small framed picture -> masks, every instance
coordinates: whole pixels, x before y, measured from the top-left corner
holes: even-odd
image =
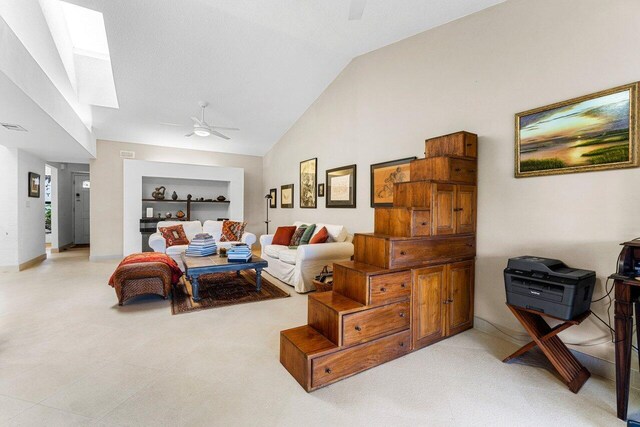
[[[271,208],[277,208],[277,188],[270,189],[270,193],[269,191],[271,198],[269,203],[270,207]]]
[[[318,185],[318,197],[324,197],[325,195],[325,184],[323,183],[319,184]]]
[[[331,169],[326,171],[326,183],[327,187],[326,208],[356,208],[356,164],[347,166]]]
[[[281,188],[281,208],[293,208],[293,200],[294,184],[290,184],[288,185],[282,185]]]
[[[29,181],[28,186],[28,197],[37,198],[41,197],[40,196],[40,175],[36,173],[30,172],[29,172],[28,176]]]

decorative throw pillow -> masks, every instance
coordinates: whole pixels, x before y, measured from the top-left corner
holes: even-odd
[[[240,222],[225,220],[223,222],[221,235],[220,240],[222,242],[229,241],[233,242],[237,242],[241,241],[242,236],[244,232],[246,226],[246,222]]]
[[[323,227],[311,238],[310,243],[311,244],[315,244],[324,243],[328,240],[329,236],[329,234],[326,228],[327,227]]]
[[[315,230],[316,226],[315,224],[310,224],[312,225],[308,225],[300,241],[300,245],[304,245],[309,244],[310,241]]]
[[[278,227],[275,233],[272,241],[272,245],[279,245],[288,246],[290,242],[292,237],[296,230],[296,226],[284,226],[282,227]]]
[[[176,226],[164,227],[160,227],[159,230],[166,242],[167,247],[179,245],[185,245],[189,244],[189,240],[186,236],[184,229],[182,225],[174,225]]]
[[[292,248],[297,248],[305,231],[306,231],[307,225],[303,224],[298,227],[292,236],[292,237],[289,243],[289,247]]]

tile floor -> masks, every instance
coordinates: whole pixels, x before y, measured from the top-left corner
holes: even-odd
[[[289,298],[172,316],[168,302],[155,297],[144,297],[119,308],[114,291],[105,283],[117,262],[89,262],[87,250],[74,250],[53,256],[39,266],[19,273],[0,273],[0,425],[66,426],[75,425],[121,426],[135,425],[172,426],[230,425],[281,426],[319,425],[380,426],[424,425],[429,426],[485,425],[496,426],[624,426],[615,416],[615,391],[613,382],[593,376],[576,396],[547,371],[523,364],[501,364],[501,360],[518,346],[473,330],[307,395],[278,362],[279,330],[306,323],[306,297],[293,293]],[[639,412],[640,397],[634,392],[630,404],[631,412]]]

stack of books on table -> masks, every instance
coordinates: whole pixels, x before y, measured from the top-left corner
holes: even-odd
[[[246,262],[250,261],[252,256],[251,249],[246,245],[237,245],[230,247],[227,251],[228,260],[231,262]]]
[[[186,250],[186,255],[189,256],[200,256],[200,257],[212,255],[217,252],[217,247],[214,238],[210,234],[206,233],[200,233],[195,235],[195,236],[189,244]]]

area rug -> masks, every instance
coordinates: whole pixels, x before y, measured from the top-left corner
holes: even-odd
[[[201,301],[193,302],[191,284],[183,278],[174,288],[172,294],[172,315],[233,305],[289,297],[290,294],[282,290],[263,276],[260,292],[256,291],[255,274],[253,270],[241,271],[241,276],[237,276],[235,272],[229,273],[219,273],[203,275],[199,277],[200,286],[199,291]]]

